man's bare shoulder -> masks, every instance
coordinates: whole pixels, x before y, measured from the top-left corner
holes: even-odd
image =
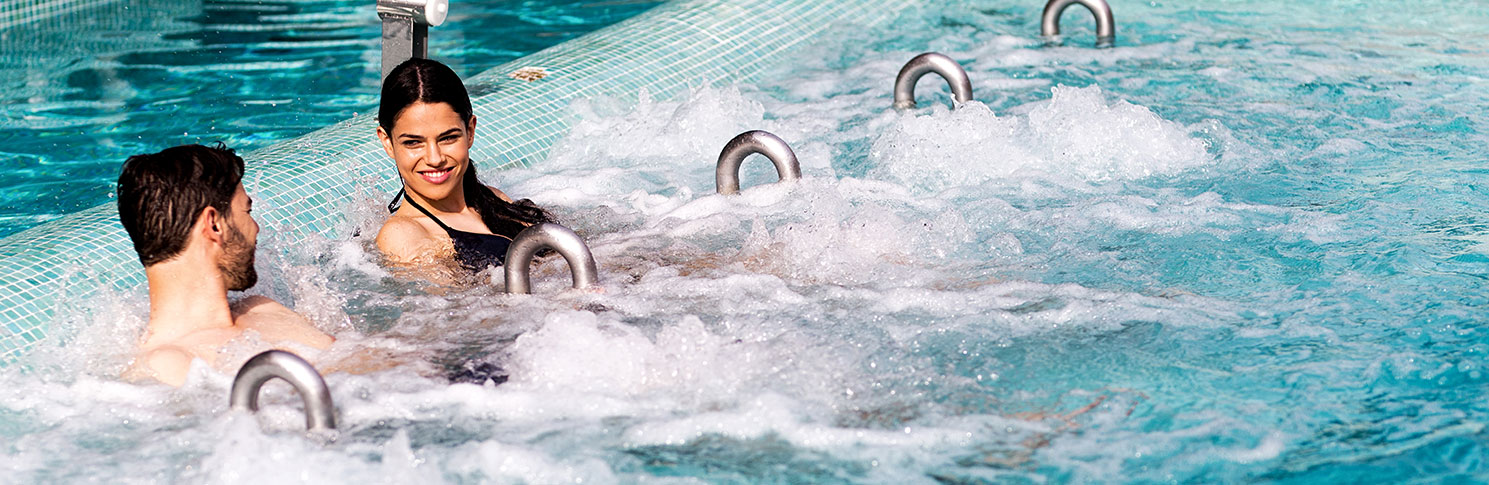
[[[260,295],[250,295],[232,303],[231,308],[235,320],[245,317],[259,318],[264,317],[277,317],[290,318],[298,322],[309,323],[302,316],[280,303],[268,297]]]
[[[143,350],[125,376],[134,380],[142,380],[155,379],[175,387],[179,387],[184,384],[191,364],[195,358],[188,350],[172,345],[166,345],[151,349]]]
[[[334,342],[333,338],[314,327],[309,320],[278,302],[263,296],[254,295],[245,298],[233,304],[234,325],[245,330],[250,329],[257,331],[264,339],[272,343],[291,341],[321,349],[327,348]]]
[[[268,315],[277,314],[282,316],[288,314],[300,319],[299,315],[283,305],[272,299],[261,295],[250,295],[230,304],[232,313],[235,319],[253,315]]]

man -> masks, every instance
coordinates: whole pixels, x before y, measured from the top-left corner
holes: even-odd
[[[325,350],[334,340],[296,313],[267,297],[253,296],[229,304],[226,292],[246,290],[258,281],[253,262],[259,226],[251,215],[252,201],[243,188],[244,161],[228,148],[188,145],[128,158],[123,167],[117,189],[120,221],[128,233],[145,269],[150,300],[148,329],[130,373],[180,387],[184,382],[193,359],[201,359],[216,368],[222,346],[251,332],[267,343],[292,350],[299,345]]]

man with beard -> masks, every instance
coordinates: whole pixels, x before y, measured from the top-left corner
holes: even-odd
[[[224,345],[241,338],[256,338],[269,345],[291,351],[309,348],[326,349],[334,340],[295,312],[264,296],[250,296],[229,304],[227,292],[247,290],[258,281],[253,262],[259,226],[251,215],[252,201],[241,184],[245,162],[231,150],[222,146],[186,145],[128,158],[123,167],[117,188],[119,216],[145,268],[150,302],[148,328],[129,374],[180,386],[185,382],[193,359],[201,359],[213,367],[227,364],[222,357]]]

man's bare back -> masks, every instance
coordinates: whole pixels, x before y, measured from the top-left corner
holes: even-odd
[[[272,348],[297,352],[296,345],[322,350],[328,349],[335,340],[314,327],[302,317],[279,303],[263,296],[250,296],[231,305],[231,322],[225,325],[196,329],[183,334],[175,335],[162,332],[152,332],[140,347],[140,352],[127,375],[139,379],[156,379],[177,387],[184,383],[192,361],[198,358],[222,372],[229,373],[234,369],[223,369],[220,357],[233,341],[243,338],[248,332],[253,332],[257,340],[268,343]],[[152,321],[149,328],[182,328],[169,323]]]

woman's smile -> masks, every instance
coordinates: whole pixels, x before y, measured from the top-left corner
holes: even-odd
[[[440,184],[447,180],[453,169],[451,168],[444,168],[440,169],[435,169],[420,171],[418,173],[424,180],[432,184]]]

